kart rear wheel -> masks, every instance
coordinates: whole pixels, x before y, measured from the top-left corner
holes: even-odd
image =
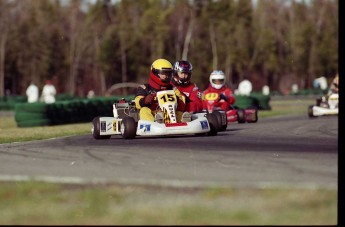
[[[245,110],[243,109],[237,109],[237,119],[238,123],[245,123],[246,121]]]
[[[317,116],[314,116],[313,111],[313,105],[309,105],[311,106],[308,106],[308,114],[309,118],[313,118]]]
[[[130,117],[124,117],[121,124],[121,133],[123,138],[126,139],[131,139],[135,138],[136,134],[137,125],[134,118]]]
[[[208,121],[210,126],[210,130],[207,134],[209,135],[207,136],[216,136],[218,132],[218,128],[219,129],[217,117],[212,113],[213,114],[207,114],[206,117]]]
[[[219,128],[216,130],[221,131],[225,131],[227,127],[227,119],[226,115],[221,113],[222,112],[217,111],[213,111],[212,115],[213,113],[216,116]]]
[[[99,139],[110,139],[111,137],[111,135],[100,135],[100,117],[95,117],[93,120],[93,124],[92,133],[93,137],[98,140]]]
[[[247,120],[248,123],[256,123],[258,120],[258,109],[256,107],[252,107],[249,109],[254,109],[255,110],[254,117],[250,120],[249,121]]]

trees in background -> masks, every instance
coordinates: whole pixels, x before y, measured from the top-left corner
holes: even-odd
[[[282,83],[295,82],[302,88],[311,88],[313,80],[317,77],[324,76],[330,80],[338,71],[338,0],[289,1],[277,0],[259,0],[254,3],[250,0],[200,0],[196,1],[182,0],[125,0],[119,1],[99,0],[94,3],[84,0],[63,1],[59,0],[38,0],[34,1],[8,0],[0,0],[0,96],[4,96],[6,88],[14,94],[22,94],[33,79],[41,88],[46,79],[52,79],[57,86],[58,92],[84,96],[92,89],[99,95],[103,95],[112,84],[124,82],[147,82],[150,65],[156,58],[164,57],[173,62],[180,59],[189,59],[194,66],[193,79],[202,90],[207,86],[209,73],[214,69],[220,69],[225,72],[229,85],[236,89],[240,80],[247,79],[253,81],[254,90],[261,90],[262,85],[269,85],[272,90],[282,90]]]

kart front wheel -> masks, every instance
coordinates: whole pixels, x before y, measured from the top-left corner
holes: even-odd
[[[123,138],[126,139],[131,139],[135,138],[136,134],[136,132],[137,126],[134,118],[130,117],[124,117],[121,124],[121,133]]]
[[[95,117],[93,120],[93,124],[92,133],[93,137],[98,140],[99,139],[110,139],[111,137],[111,135],[100,135],[100,119],[99,117]]]

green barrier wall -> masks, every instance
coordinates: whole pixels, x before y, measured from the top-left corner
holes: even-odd
[[[123,96],[97,97],[90,99],[72,99],[68,100],[68,96],[62,101],[57,101],[53,104],[37,103],[17,103],[15,106],[15,119],[18,127],[29,127],[49,125],[57,125],[75,123],[91,122],[94,117],[99,116],[113,116],[112,107],[113,103],[119,101]],[[131,95],[124,98],[128,101],[134,100],[134,95]]]

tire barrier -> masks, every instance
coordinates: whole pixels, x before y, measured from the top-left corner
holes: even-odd
[[[27,101],[27,97],[25,96],[21,96],[9,95],[11,96],[6,96],[0,97],[0,111],[3,110],[14,110],[16,104],[19,103],[26,103]]]
[[[270,98],[270,96],[261,94],[262,93],[253,93],[249,96],[237,95],[235,95],[236,100],[234,104],[236,106],[243,109],[251,107],[254,107],[258,109],[259,110],[271,110],[271,108],[269,104]]]
[[[77,99],[78,98],[74,96],[74,95],[66,93],[62,94],[57,94],[55,97],[57,102],[58,101],[64,101]]]
[[[35,120],[30,120],[17,122],[17,126],[20,127],[30,127],[41,126],[45,126],[50,125],[50,122],[52,122],[48,119],[33,119]]]
[[[38,103],[19,103],[15,105],[15,121],[17,122],[17,126],[20,127],[27,127],[50,125],[50,120],[46,114],[47,106],[45,103],[41,103],[37,102]]]
[[[112,106],[114,102],[116,102],[123,98],[122,96],[111,96],[107,97],[97,97],[90,99],[75,99],[60,101],[50,104],[40,103],[17,103],[15,106],[15,119],[18,127],[29,127],[51,125],[56,125],[76,123],[92,122],[93,119],[98,116],[113,116]],[[131,95],[124,98],[128,101],[134,100],[134,95]]]
[[[260,110],[271,110],[271,106],[269,104],[271,97],[268,95],[263,95],[262,93],[258,93],[254,92],[250,95],[254,98],[257,99],[257,108]]]

